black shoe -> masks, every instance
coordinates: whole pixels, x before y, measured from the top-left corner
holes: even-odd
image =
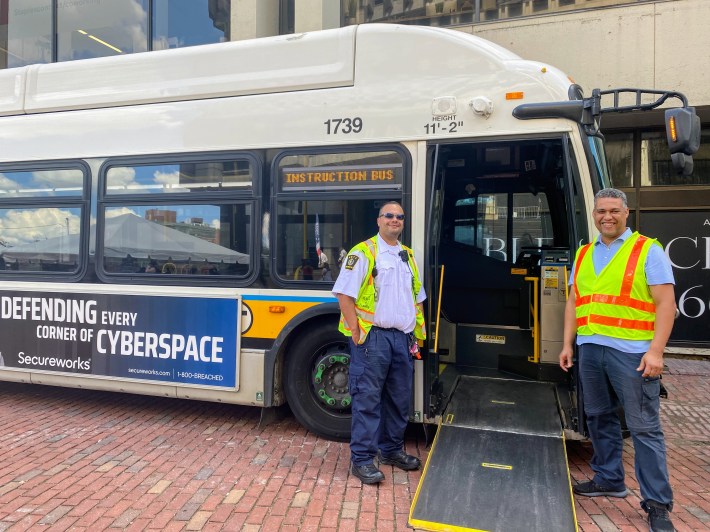
[[[417,457],[407,454],[402,450],[395,454],[387,456],[380,455],[379,459],[380,465],[392,465],[405,471],[410,471],[419,469],[421,465],[421,461]]]
[[[583,482],[572,487],[575,494],[592,497],[603,496],[624,498],[628,494],[628,490],[624,488],[621,490],[616,490],[604,487],[597,484],[593,481]]]
[[[351,469],[352,474],[359,479],[360,479],[363,484],[373,484],[378,483],[384,480],[384,474],[373,464],[367,464],[362,466],[358,466],[353,463]]]
[[[673,532],[675,529],[670,519],[669,514],[668,506],[654,501],[649,500],[641,503],[642,508],[646,511],[649,525],[650,532]]]

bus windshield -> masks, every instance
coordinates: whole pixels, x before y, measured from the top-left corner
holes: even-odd
[[[608,167],[603,138],[599,136],[588,136],[588,142],[594,168],[596,169],[597,176],[600,189],[612,187],[612,179]]]

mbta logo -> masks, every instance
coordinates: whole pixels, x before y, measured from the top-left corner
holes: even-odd
[[[241,308],[241,334],[244,334],[249,331],[253,323],[253,313],[251,309],[247,304],[242,301]]]

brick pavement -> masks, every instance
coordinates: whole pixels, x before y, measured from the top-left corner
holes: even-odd
[[[265,427],[259,427],[259,411],[254,408],[100,392],[0,383],[0,532],[28,530],[197,530],[292,531],[406,530],[409,506],[421,473],[405,473],[385,466],[386,481],[379,486],[363,486],[348,475],[349,455],[347,445],[323,440],[306,432],[290,417]],[[675,501],[674,521],[679,531],[710,530],[710,361],[667,360],[669,369],[663,380],[671,395],[662,408]],[[633,450],[627,440],[625,455],[631,496],[625,499],[598,498],[577,500],[577,515],[581,531],[648,530],[638,503],[638,486],[633,473]],[[568,446],[571,474],[576,481],[589,478],[590,445],[571,441]],[[427,458],[421,428],[415,427],[407,436],[408,452]]]

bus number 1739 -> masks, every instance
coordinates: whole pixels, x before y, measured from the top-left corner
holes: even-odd
[[[360,117],[355,117],[353,118],[335,118],[326,120],[324,124],[326,127],[326,134],[330,135],[340,133],[345,134],[358,133],[362,132],[363,122]]]

